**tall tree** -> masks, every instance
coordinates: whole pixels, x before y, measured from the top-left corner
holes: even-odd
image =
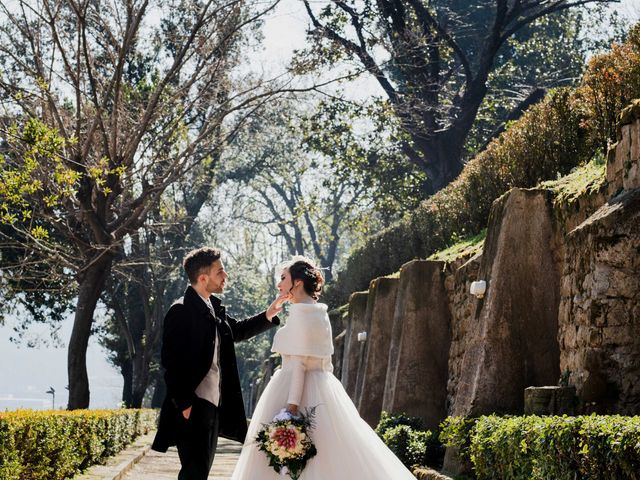
[[[267,228],[273,236],[282,239],[288,255],[308,255],[316,258],[325,271],[326,280],[330,282],[339,251],[345,240],[342,236],[360,217],[356,214],[366,201],[364,194],[367,186],[358,178],[350,178],[336,175],[330,160],[317,152],[306,151],[303,147],[304,136],[299,126],[304,110],[295,106],[296,99],[283,100],[262,110],[238,136],[228,153],[235,161],[226,163],[229,178],[236,181],[231,214],[239,220]]]
[[[360,205],[370,206],[366,216],[356,227],[365,237],[399,219],[403,214],[413,211],[424,198],[424,190],[428,184],[427,175],[414,164],[403,161],[404,156],[398,142],[403,136],[399,123],[386,102],[379,99],[372,99],[363,103],[332,97],[319,102],[301,116],[299,124],[305,154],[313,158],[319,155],[328,161],[330,174],[334,182],[360,185]]]
[[[20,203],[2,192],[4,205],[12,205],[2,222],[11,227],[2,245],[23,248],[24,258],[2,267],[13,274],[27,275],[35,253],[60,266],[59,271],[72,272],[78,287],[73,329],[68,351],[69,409],[84,408],[89,406],[89,388],[86,367],[86,351],[93,321],[94,311],[119,252],[144,225],[167,188],[200,163],[213,161],[220,146],[220,136],[216,134],[229,112],[243,108],[248,94],[234,91],[229,78],[243,31],[275,4],[212,0],[169,0],[154,6],[146,0],[104,2],[65,0],[42,0],[35,2],[18,0],[0,3],[4,20],[0,28],[0,97],[6,121],[3,130],[11,140],[13,153],[6,156],[5,171],[22,176],[24,187],[18,195],[29,201],[19,217],[12,210]],[[37,147],[38,155],[25,155]],[[11,128],[6,122],[15,122],[19,128]]]
[[[308,35],[322,47],[309,48],[298,62],[299,71],[304,71],[319,64],[330,64],[344,58],[355,62],[377,80],[401,122],[406,136],[401,146],[407,158],[428,174],[431,186],[426,193],[438,191],[455,178],[462,169],[465,143],[489,89],[492,72],[509,62],[513,55],[511,40],[532,35],[541,26],[540,21],[552,15],[561,14],[571,8],[591,3],[610,3],[618,0],[366,0],[361,1],[341,0],[314,3],[303,0],[312,25]]]
[[[124,378],[122,400],[127,407],[140,408],[148,389],[158,378],[160,343],[164,316],[170,304],[183,293],[186,280],[181,263],[188,250],[202,245],[204,238],[196,218],[209,197],[219,166],[219,158],[210,161],[201,163],[185,174],[180,180],[169,187],[143,226],[131,235],[126,245],[120,245],[116,263],[108,281],[102,298],[109,310],[106,323],[100,335],[100,342],[108,350],[110,362],[120,370]],[[215,242],[215,237],[207,236],[207,243]]]

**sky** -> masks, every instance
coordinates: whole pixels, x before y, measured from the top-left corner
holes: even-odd
[[[45,393],[52,386],[56,391],[55,408],[66,408],[68,399],[67,384],[67,352],[66,348],[71,332],[73,321],[71,316],[65,320],[60,329],[59,335],[63,343],[59,347],[47,346],[36,348],[30,348],[12,343],[9,339],[13,334],[12,326],[18,320],[9,317],[5,326],[0,326],[0,411],[11,410],[18,408],[47,409],[52,407],[52,395]],[[293,0],[284,0],[265,22],[263,50],[255,54],[254,58],[267,73],[281,72],[291,55],[292,50],[304,42],[306,26],[306,17],[301,3]],[[107,362],[106,354],[94,338],[91,338],[87,354],[87,366],[90,389],[90,408],[114,408],[121,402],[123,381],[119,371]],[[44,329],[32,329],[29,334],[30,338],[47,337],[50,333]]]
[[[55,391],[55,408],[66,408],[68,397],[67,386],[67,352],[66,347],[71,334],[72,318],[68,318],[63,324],[59,333],[63,344],[57,347],[51,346],[36,348],[29,348],[10,342],[9,337],[13,335],[12,327],[16,319],[8,317],[6,326],[0,328],[0,411],[11,410],[18,408],[45,409],[52,408],[52,395],[45,393],[52,386]],[[107,362],[105,353],[97,343],[95,339],[91,339],[87,355],[87,364],[91,396],[90,408],[115,408],[121,399],[122,378],[116,369]],[[49,331],[43,328],[32,328],[29,332],[30,339],[40,338],[46,340],[50,335]]]
[[[12,334],[12,325],[18,320],[9,317],[5,326],[0,328],[0,410],[22,408],[45,409],[52,407],[52,396],[45,392],[52,386],[56,392],[56,408],[65,408],[67,403],[66,346],[71,333],[72,321],[70,316],[60,328],[61,346],[53,347],[29,348],[10,342],[9,338]],[[266,19],[264,27],[264,49],[252,56],[258,67],[266,72],[282,71],[293,49],[302,45],[308,21],[302,3],[295,0],[283,0],[275,11]],[[117,370],[107,362],[105,353],[93,338],[89,344],[87,363],[91,395],[90,408],[115,408],[121,400],[122,378]],[[637,0],[624,0],[614,7],[623,15],[636,21],[640,19],[640,7]],[[364,79],[352,89],[356,94],[368,95],[372,92],[379,93],[377,85],[369,79]],[[46,338],[50,333],[43,329],[34,329],[28,334],[32,337]]]

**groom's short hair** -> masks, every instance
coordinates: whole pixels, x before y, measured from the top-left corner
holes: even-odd
[[[184,259],[183,266],[191,284],[196,284],[199,276],[200,275],[207,272],[213,263],[221,258],[221,252],[219,249],[210,247],[200,247],[189,252]]]

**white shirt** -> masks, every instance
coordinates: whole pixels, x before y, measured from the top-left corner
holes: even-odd
[[[195,393],[198,397],[206,400],[218,407],[221,393],[220,390],[220,356],[219,349],[220,339],[217,327],[215,328],[214,352],[210,369],[196,389]],[[209,298],[206,299],[200,296],[208,307],[213,317],[215,318],[215,312]]]

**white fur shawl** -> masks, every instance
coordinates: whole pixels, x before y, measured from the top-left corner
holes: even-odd
[[[318,303],[314,304],[303,304],[299,303],[290,305],[289,316],[285,325],[276,332],[273,343],[272,351],[282,354],[322,357],[331,356],[333,352],[332,332],[327,310],[327,305]]]

